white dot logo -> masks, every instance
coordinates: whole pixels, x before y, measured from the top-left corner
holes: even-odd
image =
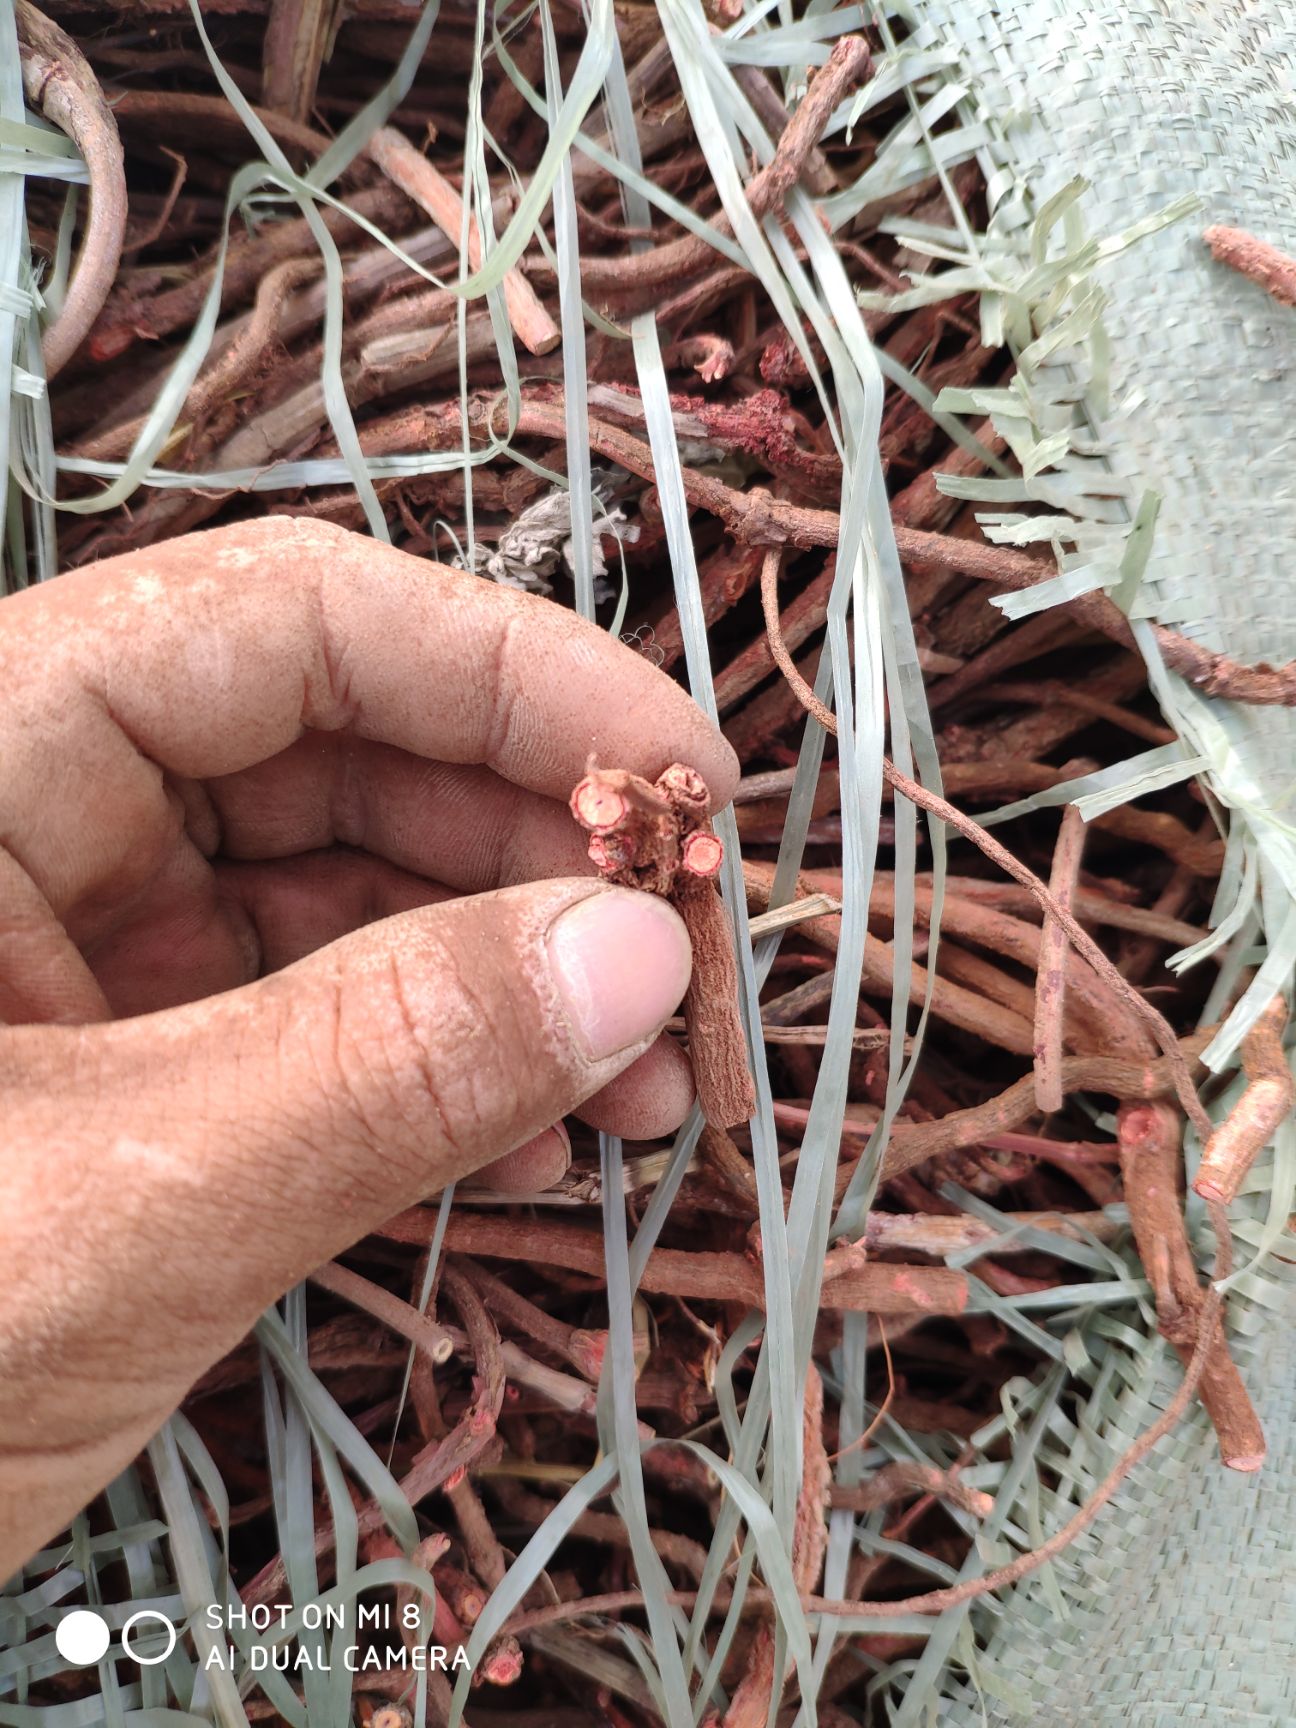
[[[122,1652],[139,1666],[154,1666],[165,1662],[177,1645],[177,1627],[167,1616],[155,1610],[141,1609],[126,1619],[120,1634]],[[109,1625],[101,1614],[91,1609],[77,1609],[65,1615],[55,1629],[55,1646],[65,1661],[78,1666],[90,1666],[100,1661],[108,1650],[111,1640]],[[158,1639],[160,1632],[165,1635],[164,1647],[157,1653],[145,1653]]]
[[[122,1628],[121,1640],[124,1653],[141,1666],[152,1666],[161,1664],[170,1656],[177,1643],[177,1631],[173,1622],[166,1616],[157,1611],[149,1610],[139,1610],[128,1618]],[[145,1655],[132,1645],[132,1633],[147,1622],[154,1622],[161,1626],[168,1636],[165,1646],[159,1654]]]
[[[55,1644],[59,1653],[67,1662],[79,1666],[88,1666],[99,1662],[107,1651],[110,1641],[109,1626],[101,1614],[89,1609],[77,1609],[65,1615],[59,1622],[55,1630]]]

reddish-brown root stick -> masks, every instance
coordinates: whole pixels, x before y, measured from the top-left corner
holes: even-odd
[[[1202,237],[1216,259],[1263,287],[1276,302],[1287,306],[1296,306],[1296,260],[1245,230],[1222,225],[1206,228]]]
[[[1242,1062],[1249,1084],[1230,1113],[1208,1141],[1193,1186],[1202,1198],[1224,1206],[1232,1203],[1257,1156],[1296,1105],[1296,1085],[1281,1043],[1287,1019],[1287,1005],[1282,996],[1277,996],[1242,1043]]]
[[[755,1110],[755,1094],[746,1059],[746,1049],[737,1003],[737,974],[731,930],[721,897],[711,885],[704,883],[678,894],[675,902],[687,926],[693,948],[694,968],[683,1008],[699,1102],[705,1119],[717,1128],[730,1128],[748,1121]]]
[[[1217,1432],[1223,1464],[1237,1471],[1255,1471],[1263,1464],[1266,1448],[1263,1430],[1236,1367],[1230,1357],[1218,1314],[1204,1315],[1205,1293],[1200,1284],[1184,1226],[1178,1181],[1180,1165],[1180,1117],[1165,1104],[1143,1103],[1123,1107],[1118,1116],[1118,1141],[1126,1199],[1138,1251],[1155,1293],[1159,1327],[1185,1363],[1192,1359],[1203,1324],[1213,1327],[1197,1392]]]
[[[707,1122],[722,1130],[747,1121],[756,1106],[737,1001],[737,971],[729,922],[714,882],[723,862],[723,845],[708,823],[709,793],[701,775],[685,764],[672,764],[652,783],[623,770],[601,769],[592,764],[569,800],[573,815],[591,834],[589,857],[608,880],[669,897],[688,925],[695,965],[683,1008],[699,1102]]]
[[[1035,1057],[1036,1100],[1041,1113],[1052,1114],[1062,1109],[1063,1095],[1061,1068],[1067,970],[1068,942],[1065,930],[1046,913],[1041,936],[1035,998]],[[1078,876],[1084,840],[1084,821],[1074,805],[1065,807],[1048,886],[1050,893],[1069,911]]]
[[[44,335],[42,345],[47,377],[52,378],[67,362],[85,338],[104,304],[115,279],[126,233],[127,201],[123,151],[115,117],[88,62],[68,35],[27,0],[20,0],[16,14],[24,86],[29,102],[72,139],[84,158],[90,181],[89,213],[77,261],[60,313]]]
[[[463,205],[459,193],[403,135],[391,128],[382,127],[375,133],[368,146],[368,154],[385,175],[424,210],[453,244],[458,245],[463,223]],[[504,298],[510,322],[524,348],[537,357],[553,350],[561,340],[560,329],[519,268],[507,270],[503,279]],[[473,271],[481,270],[483,257],[479,227],[475,219],[470,219],[467,232],[467,250]]]

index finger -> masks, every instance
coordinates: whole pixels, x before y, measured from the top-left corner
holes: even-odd
[[[143,754],[165,769],[193,779],[238,772],[287,748],[305,729],[344,729],[436,760],[486,764],[517,785],[565,800],[590,756],[653,777],[674,760],[686,761],[704,775],[717,806],[731,797],[739,774],[732,750],[690,697],[646,660],[563,607],[415,557],[333,525],[294,518],[271,518],[194,535],[114,558],[20,595],[0,606],[0,666],[16,642],[28,672],[39,661],[36,695],[70,678],[103,698],[113,719]]]

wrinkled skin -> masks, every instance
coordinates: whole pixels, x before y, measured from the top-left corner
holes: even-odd
[[[697,766],[722,804],[737,783],[733,754],[689,698],[645,660],[564,610],[311,522],[279,520],[201,534],[90,568],[0,603],[0,1076],[6,1139],[0,1190],[0,1579],[132,1458],[202,1372],[235,1344],[270,1300],[393,1213],[469,1173],[515,1191],[546,1186],[567,1167],[566,1113],[635,1139],[672,1131],[692,1101],[687,1063],[660,1031],[686,989],[690,960],[684,927],[665,903],[596,882],[565,800],[589,756],[651,776],[676,759]]]

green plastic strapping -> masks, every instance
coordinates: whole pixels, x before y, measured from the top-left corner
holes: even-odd
[[[1296,659],[1296,590],[1292,582],[1291,388],[1296,369],[1296,316],[1212,260],[1199,236],[1213,222],[1248,228],[1287,251],[1296,250],[1296,111],[1291,102],[1296,19],[1274,0],[1128,6],[1109,0],[909,0],[887,11],[900,43],[878,74],[911,89],[913,115],[877,152],[894,185],[975,156],[988,184],[988,231],[961,247],[956,229],[900,233],[909,247],[950,262],[905,295],[915,305],[948,291],[979,291],[983,340],[1008,342],[1019,366],[1008,390],[945,392],[941,409],[990,416],[1022,466],[1019,482],[964,480],[946,490],[996,507],[980,520],[991,541],[1053,546],[1059,577],[1002,605],[1012,617],[1103,587],[1128,613],[1176,745],[1070,786],[1091,814],[1196,771],[1230,821],[1228,860],[1212,920],[1215,935],[1179,963],[1222,953],[1221,981],[1205,1010],[1213,1018],[1244,954],[1258,972],[1205,1056],[1219,1073],[1233,1069],[1242,1035],[1278,989],[1289,989],[1296,956],[1296,714],[1207,698],[1163,666],[1152,621],[1245,664]],[[1296,1131],[1290,1123],[1232,1211],[1238,1264],[1228,1313],[1234,1353],[1269,1434],[1270,1458],[1258,1477],[1223,1471],[1205,1415],[1195,1408],[1060,1560],[1003,1597],[962,1606],[933,1621],[924,1655],[879,1677],[897,1728],[1063,1728],[1232,1723],[1271,1728],[1296,1721],[1296,1581],[1287,1560],[1296,1537],[1295,1292],[1285,1239]],[[1181,1369],[1142,1314],[1096,1309],[1078,1321],[1068,1346],[1076,1377],[1049,1370],[1033,1427],[1019,1434],[992,1522],[1021,1549],[1060,1526],[1173,1394]],[[912,159],[921,116],[941,124],[923,170]],[[1195,1202],[1187,1220],[1203,1268],[1212,1246]],[[1218,1117],[1241,1089],[1236,1078],[1212,1109]],[[974,1549],[963,1576],[994,1563]]]

